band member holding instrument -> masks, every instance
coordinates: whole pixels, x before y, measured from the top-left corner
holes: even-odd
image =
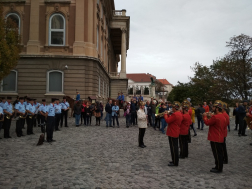
[[[223,154],[224,130],[227,125],[226,124],[226,120],[224,116],[222,115],[222,111],[223,105],[221,101],[220,100],[216,100],[213,106],[214,115],[210,115],[210,119],[208,118],[206,113],[203,114],[203,119],[206,125],[209,126],[208,137],[208,139],[210,142],[214,158],[215,158],[215,167],[210,170],[210,172],[217,173],[221,173],[223,169]]]
[[[39,111],[41,122],[41,132],[44,133],[45,133],[45,129],[46,121],[47,113],[46,115],[47,109],[46,100],[44,99],[42,99],[42,105],[39,106]]]
[[[33,127],[35,116],[34,118],[35,114],[36,108],[34,105],[34,99],[28,99],[29,103],[26,107],[26,110],[28,114],[26,121],[27,119],[27,135],[35,134],[33,132]]]
[[[164,135],[165,133],[165,131],[164,131],[167,125],[167,124],[163,116],[161,117],[160,115],[160,119],[162,126],[160,130]],[[159,114],[165,112],[166,111],[166,107],[164,103],[161,103],[161,108],[159,110]]]
[[[186,103],[183,103],[182,108],[182,115],[183,117],[180,128],[179,140],[180,144],[180,158],[182,158],[183,159],[188,157],[188,134],[190,127],[190,126],[192,122],[191,117],[188,112],[190,106],[190,102]]]
[[[2,107],[3,109],[5,102],[6,102],[5,97],[1,97],[0,100],[0,107]]]
[[[140,108],[137,112],[137,114],[139,121],[138,120],[139,124],[138,123],[139,130],[139,134],[138,139],[139,147],[143,148],[147,147],[144,144],[143,140],[145,133],[145,131],[147,127],[147,120],[146,115],[144,111],[144,106],[145,106],[144,102],[140,102]]]
[[[59,99],[55,99],[55,103],[56,102],[54,106],[55,106],[55,131],[60,131],[59,128],[59,124],[61,117],[61,112],[62,106],[59,102]]]
[[[3,124],[4,118],[3,112],[3,109],[0,105],[0,132]],[[0,139],[2,139],[1,136]]]
[[[7,101],[5,103],[3,109],[5,118],[4,116],[4,138],[11,138],[9,132],[11,124],[11,122],[13,114],[13,107],[11,103],[12,97],[7,97]]]
[[[15,111],[17,116],[19,116],[19,117],[16,121],[16,131],[17,137],[19,137],[24,136],[22,132],[22,129],[25,123],[25,118],[22,117],[25,116],[26,112],[25,106],[24,103],[24,99],[25,98],[21,97],[19,98],[19,102],[15,104]],[[20,118],[21,116],[22,118],[22,119]]]
[[[63,97],[63,102],[61,103],[62,107],[61,119],[61,123],[60,124],[62,128],[63,124],[63,118],[64,116],[65,127],[68,127],[67,122],[68,113],[70,105],[69,104],[66,100],[66,97]],[[84,122],[85,124],[85,119]]]
[[[228,125],[229,127],[230,122],[229,115],[226,113],[227,105],[224,101],[223,104],[222,114],[225,118],[226,122],[226,127],[224,127],[225,131],[224,129],[224,135],[223,150],[223,162],[224,164],[228,164],[228,157],[226,145],[226,142],[227,132],[228,134],[227,129]]]
[[[53,140],[53,134],[55,123],[55,107],[54,102],[55,104],[55,98],[52,98],[51,103],[52,104],[48,105],[47,110],[47,125],[46,129],[47,137],[47,142],[55,142],[55,140]]]
[[[181,104],[179,102],[175,101],[173,104],[173,109],[172,107],[173,114],[170,115],[166,114],[164,116],[165,121],[168,123],[168,127],[166,133],[169,139],[170,148],[172,160],[168,165],[169,166],[178,166],[179,161],[178,150],[178,139],[180,132],[180,126],[183,118],[181,113],[179,109],[180,109]]]
[[[246,117],[246,113],[248,113],[249,107],[247,101],[248,100],[243,100],[243,104],[238,107],[239,123],[239,130],[238,135],[241,136],[248,136],[245,133],[247,125],[245,118]]]

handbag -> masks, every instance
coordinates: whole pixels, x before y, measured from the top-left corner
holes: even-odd
[[[95,117],[99,117],[97,118],[101,117],[101,112],[95,112]]]

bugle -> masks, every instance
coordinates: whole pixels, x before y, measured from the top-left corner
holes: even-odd
[[[157,114],[155,114],[155,117],[163,117],[165,113],[166,114],[171,114],[173,112],[171,111],[167,111]]]

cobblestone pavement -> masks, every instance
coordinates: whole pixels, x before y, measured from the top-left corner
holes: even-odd
[[[62,127],[61,131],[55,132],[54,136],[55,142],[51,144],[45,143],[37,148],[36,144],[38,140],[40,128],[36,127],[34,135],[17,138],[14,131],[15,122],[12,122],[11,131],[12,139],[4,139],[0,140],[0,189],[19,188],[35,189],[54,188],[79,188],[103,188],[210,188],[228,188],[232,189],[237,188],[252,188],[252,182],[251,178],[252,172],[252,148],[249,144],[251,140],[250,136],[244,137],[238,137],[236,131],[234,131],[234,120],[232,120],[231,132],[228,133],[227,144],[229,159],[229,164],[224,166],[223,173],[220,174],[210,173],[210,169],[214,166],[214,161],[207,135],[208,130],[207,126],[203,131],[197,129],[198,137],[192,137],[192,142],[189,146],[189,158],[180,160],[178,167],[168,167],[167,164],[171,159],[167,136],[163,135],[160,131],[156,131],[151,128],[147,129],[144,140],[147,147],[143,149],[138,147],[138,127],[125,128],[125,118],[120,118],[120,128],[106,128],[103,120],[101,126],[75,127],[73,118],[69,120],[69,128]],[[3,131],[1,131],[1,137],[3,137]]]

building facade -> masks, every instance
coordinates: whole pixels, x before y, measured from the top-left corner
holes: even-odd
[[[115,8],[114,0],[3,0],[3,17],[12,19],[18,24],[21,37],[22,52],[17,66],[2,82],[0,96],[14,95],[35,97],[38,99],[65,96],[75,97],[77,90],[81,95],[81,99],[86,99],[90,96],[96,96],[99,100],[106,99],[110,96],[111,80],[116,79],[121,81],[125,87],[124,91],[127,92],[126,63],[126,55],[129,48],[130,17],[126,16],[126,10],[116,11]],[[118,62],[121,61],[121,70],[117,79],[110,76],[118,72]]]

